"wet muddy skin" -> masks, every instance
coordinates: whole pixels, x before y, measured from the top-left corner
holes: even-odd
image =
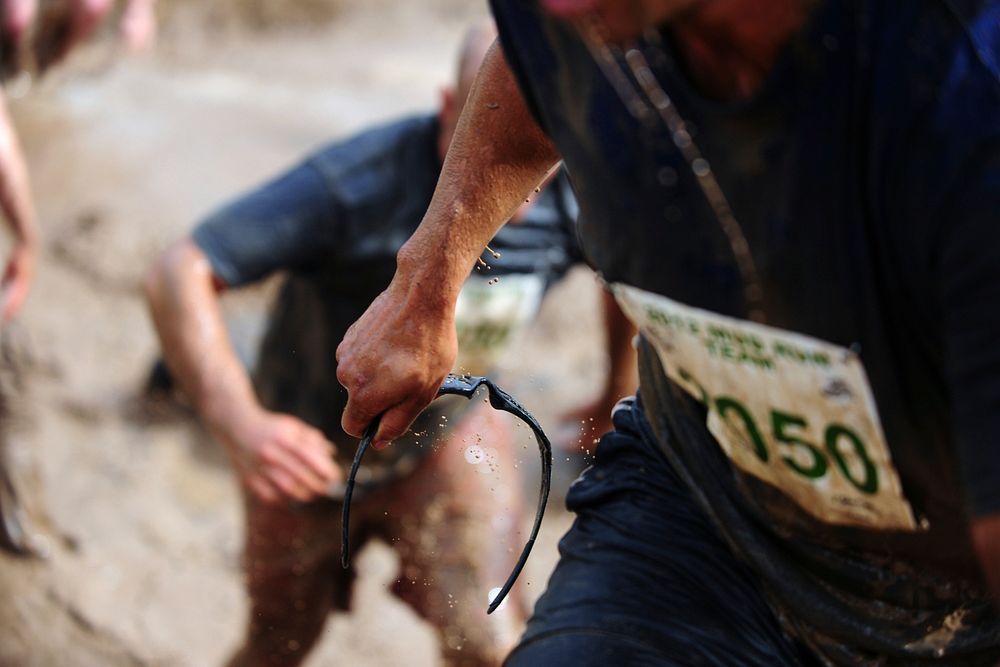
[[[532,431],[536,440],[541,458],[541,474],[540,493],[532,528],[527,541],[513,569],[503,585],[490,591],[490,599],[487,614],[491,614],[499,608],[515,583],[529,557],[541,526],[552,483],[552,446],[536,419],[529,413],[511,396],[488,378],[449,374],[438,391],[438,398],[445,396],[458,396],[473,400],[479,392],[485,394],[483,400],[494,409],[512,414]],[[379,420],[377,417],[367,428],[360,442],[350,469],[343,500],[341,554],[341,561],[344,568],[349,568],[350,558],[350,518],[351,502],[361,462],[379,428]],[[470,463],[482,463],[482,450],[479,446],[466,450],[465,459]],[[490,435],[504,437],[504,430]],[[436,406],[431,405],[429,410],[433,410]]]
[[[492,616],[485,613],[491,591],[505,580],[518,555],[520,509],[515,453],[521,453],[517,432],[487,405],[477,402],[446,436],[435,438],[434,449],[410,475],[355,501],[351,524],[351,542],[358,546],[375,537],[389,543],[401,559],[399,573],[391,591],[437,629],[445,662],[456,667],[485,667],[497,665],[516,640],[528,611],[520,588],[515,587],[510,597]],[[245,563],[252,600],[251,625],[243,648],[230,665],[296,665],[317,640],[331,608],[350,610],[355,571],[341,568],[339,535],[343,503],[331,501],[267,507],[248,498],[248,539]],[[465,451],[488,438],[490,458],[471,465]]]

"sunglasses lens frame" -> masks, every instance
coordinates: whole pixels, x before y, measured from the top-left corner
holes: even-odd
[[[518,560],[503,586],[491,601],[486,613],[490,614],[498,608],[514,585],[528,558],[539,532],[550,490],[552,470],[552,451],[551,444],[536,419],[508,393],[487,378],[475,376],[460,376],[449,373],[438,392],[438,397],[449,395],[463,396],[471,400],[480,387],[486,387],[490,404],[494,409],[512,414],[528,425],[535,437],[539,450],[542,469],[539,499],[532,530]],[[378,430],[380,419],[376,417],[366,429],[356,452],[345,489],[342,522],[342,566],[347,569],[350,562],[349,529],[350,508],[357,473],[363,457]]]

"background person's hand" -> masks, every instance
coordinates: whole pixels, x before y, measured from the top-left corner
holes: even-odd
[[[36,248],[34,244],[29,242],[19,242],[14,247],[8,259],[0,284],[0,322],[5,324],[12,320],[23,304],[32,285],[36,256]]]
[[[223,436],[241,483],[259,500],[269,504],[292,501],[308,502],[326,494],[330,485],[343,477],[333,458],[335,448],[320,431],[293,416],[259,409],[252,414],[241,418],[228,437]]]
[[[401,279],[398,272],[388,289],[375,300],[361,318],[350,328],[337,350],[338,380],[348,390],[349,398],[342,417],[342,426],[346,433],[360,437],[371,421],[381,415],[380,426],[373,442],[374,447],[383,448],[406,431],[417,416],[436,396],[442,382],[453,366],[457,353],[457,340],[454,321],[454,298],[420,282]]]

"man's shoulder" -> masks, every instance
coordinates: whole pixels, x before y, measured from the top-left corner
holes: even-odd
[[[942,81],[940,97],[948,106],[946,116],[940,120],[946,123],[975,123],[975,128],[995,135],[1000,134],[1000,0],[939,0],[947,6],[955,26],[955,34],[945,50],[947,71]]]
[[[1000,0],[942,0],[956,20],[964,37],[967,41],[971,56],[975,59],[982,74],[993,79],[994,82],[1000,82]]]
[[[378,194],[416,168],[436,163],[437,118],[429,113],[409,116],[364,130],[346,139],[329,144],[312,155],[310,160],[324,175],[330,187],[343,203],[350,204],[360,202]]]
[[[429,139],[436,132],[436,117],[432,114],[416,114],[392,120],[363,130],[340,142],[333,144],[331,148],[350,154],[353,161],[363,161],[367,159],[376,159],[386,153],[394,152],[407,143]]]
[[[908,97],[909,106],[914,109],[928,109],[937,114],[971,114],[964,122],[947,128],[954,132],[970,131],[984,123],[996,126],[996,111],[1000,110],[1000,0],[921,0],[908,4],[912,0],[899,0],[895,13],[903,18],[887,22],[877,46],[887,66],[876,71],[875,86],[894,87]],[[948,122],[959,121],[957,117]]]
[[[871,22],[875,27],[870,52],[871,92],[869,112],[872,125],[871,139],[879,144],[887,164],[910,164],[915,171],[935,176],[940,191],[945,182],[951,183],[973,161],[981,160],[983,150],[995,150],[1000,136],[1000,2],[994,0],[889,0],[892,11],[885,11]]]

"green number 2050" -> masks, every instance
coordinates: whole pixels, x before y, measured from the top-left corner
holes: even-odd
[[[798,474],[810,480],[820,479],[828,473],[831,460],[847,481],[862,493],[874,496],[878,491],[878,472],[861,437],[851,428],[839,423],[827,424],[823,430],[822,447],[805,439],[810,426],[805,417],[773,408],[770,411],[770,436],[779,447],[778,454],[782,463]],[[698,388],[702,402],[713,407],[721,419],[734,429],[746,434],[751,448],[757,458],[764,463],[770,462],[771,454],[759,425],[749,410],[738,400],[729,396],[710,397],[691,375],[683,369],[677,369],[685,382]],[[845,453],[860,462],[862,470],[852,470]]]

